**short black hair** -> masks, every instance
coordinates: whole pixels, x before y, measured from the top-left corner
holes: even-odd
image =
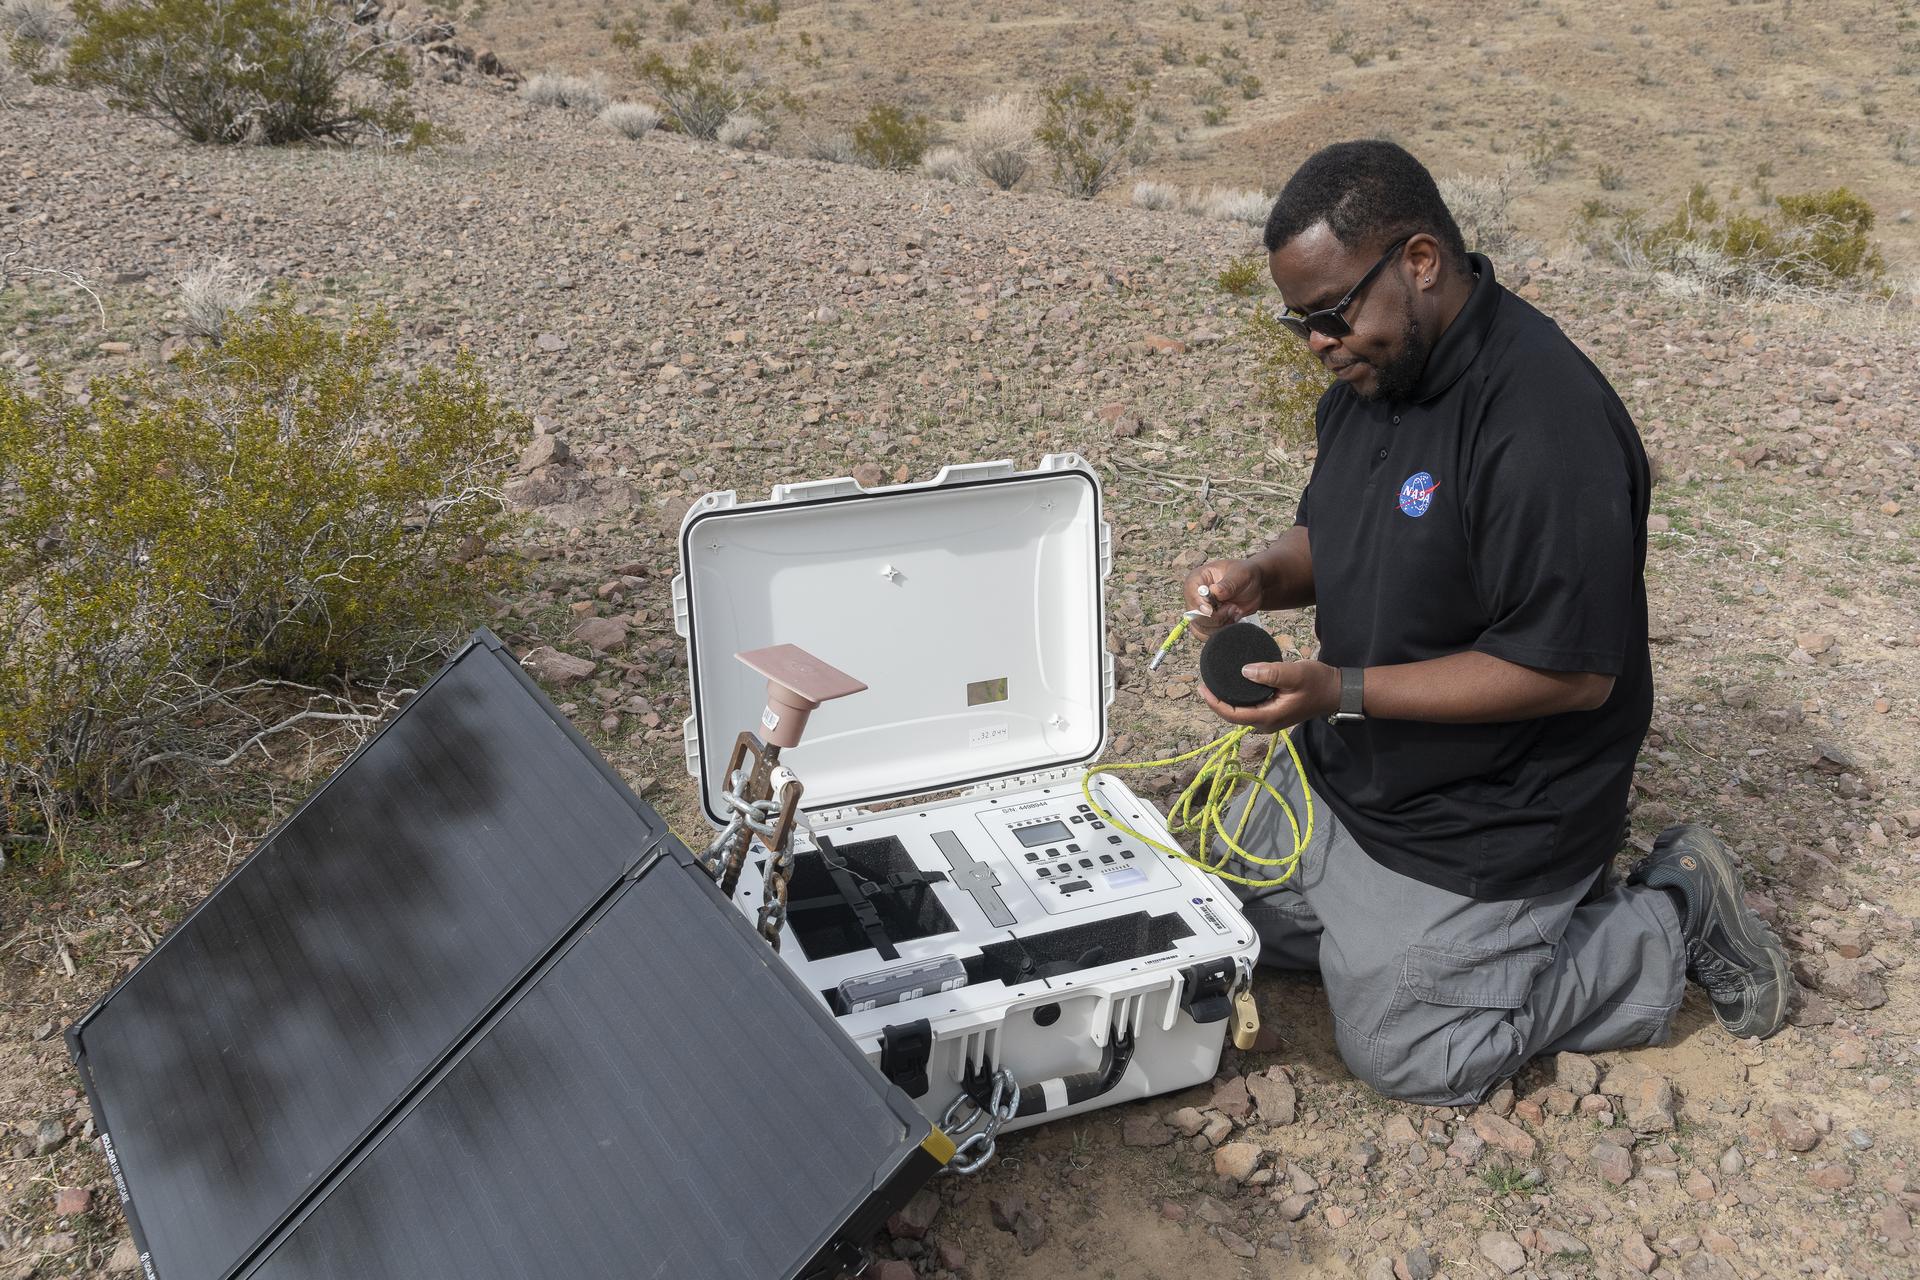
[[[1383,250],[1396,239],[1424,232],[1433,235],[1456,267],[1465,269],[1467,253],[1463,237],[1430,172],[1404,148],[1384,140],[1361,140],[1331,144],[1309,157],[1289,179],[1273,206],[1265,227],[1264,242],[1269,254],[1320,222],[1326,222],[1338,242],[1347,248]]]

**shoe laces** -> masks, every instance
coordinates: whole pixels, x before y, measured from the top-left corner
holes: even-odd
[[[1688,956],[1696,979],[1716,1002],[1724,1004],[1735,1003],[1745,995],[1745,970],[1711,948],[1702,940],[1695,940],[1687,945]]]

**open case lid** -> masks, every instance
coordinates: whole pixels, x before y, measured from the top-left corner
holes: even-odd
[[[1110,567],[1110,538],[1095,472],[1078,456],[1062,453],[1024,472],[1005,461],[946,467],[931,481],[868,489],[850,478],[777,486],[767,501],[742,503],[729,491],[706,494],[681,524],[681,572],[674,582],[676,625],[688,646],[693,712],[685,724],[688,770],[699,779],[707,816],[720,823],[725,769],[738,732],[760,726],[767,682],[734,658],[738,652],[791,643],[870,687],[815,710],[804,740],[781,756],[805,784],[804,809],[817,813],[1073,766],[1097,759],[1104,744],[1114,679],[1104,636],[1104,579]]]

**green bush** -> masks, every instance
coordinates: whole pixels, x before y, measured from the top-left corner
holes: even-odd
[[[204,143],[353,141],[371,137],[415,146],[434,140],[431,126],[417,118],[401,93],[410,76],[403,55],[358,40],[353,25],[326,0],[73,0],[74,34],[67,52],[65,78],[72,88],[102,92],[110,104],[156,121],[188,139]],[[365,102],[346,97],[346,80],[352,74],[366,74],[385,87],[381,100]]]
[[[862,162],[873,168],[902,171],[917,167],[932,140],[928,118],[921,114],[909,115],[900,107],[883,103],[870,109],[865,120],[855,125],[851,134],[854,151]]]
[[[351,681],[409,669],[443,651],[510,568],[486,549],[510,524],[495,487],[524,422],[495,398],[470,357],[408,377],[386,363],[396,330],[382,314],[335,332],[296,314],[284,300],[233,325],[222,345],[182,358],[177,383],[142,373],[93,383],[85,400],[64,396],[50,376],[37,396],[10,375],[0,380],[0,830],[97,804],[165,757],[203,758],[246,739],[264,724],[254,700],[266,682]]]
[[[1267,261],[1263,252],[1237,257],[1217,274],[1216,283],[1221,290],[1234,296],[1249,297],[1258,292],[1261,282],[1267,275]]]
[[[1327,372],[1306,343],[1283,326],[1265,307],[1257,307],[1247,324],[1246,333],[1254,358],[1258,383],[1254,403],[1270,415],[1275,434],[1281,441],[1298,446],[1313,442],[1316,404],[1331,381]]]
[[[1081,75],[1047,88],[1041,95],[1042,121],[1035,135],[1052,162],[1055,176],[1066,195],[1089,200],[1116,182],[1131,164],[1143,160],[1144,136],[1139,132],[1134,99],[1131,93],[1108,90]]]
[[[711,42],[699,42],[688,47],[684,61],[672,62],[660,50],[649,50],[635,58],[634,74],[652,89],[673,127],[690,137],[713,140],[731,115],[753,111],[767,95],[738,52]],[[640,43],[616,33],[615,46],[638,52]]]
[[[1724,208],[1698,183],[1675,213],[1656,224],[1640,211],[1585,210],[1578,230],[1583,241],[1602,256],[1632,268],[1667,271],[1708,288],[1765,295],[1794,291],[1843,292],[1877,286],[1886,264],[1870,236],[1876,215],[1864,200],[1846,188],[1776,198],[1768,215],[1741,214]]]

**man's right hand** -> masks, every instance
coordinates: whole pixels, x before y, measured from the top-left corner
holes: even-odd
[[[1188,607],[1209,611],[1193,620],[1191,626],[1204,637],[1224,626],[1241,620],[1261,610],[1263,586],[1261,575],[1256,565],[1247,559],[1209,561],[1195,568],[1185,579],[1184,592]],[[1203,585],[1208,589],[1204,597],[1199,590]]]

